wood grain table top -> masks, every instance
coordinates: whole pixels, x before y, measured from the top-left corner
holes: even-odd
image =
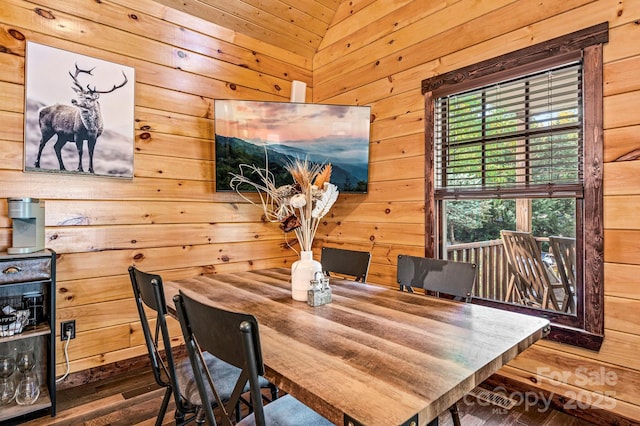
[[[229,310],[253,314],[258,320],[267,379],[337,424],[383,425],[426,424],[545,334],[550,324],[546,319],[476,305],[403,292],[385,287],[331,278],[332,303],[313,308],[290,297],[290,270],[279,268],[264,270],[201,276],[163,283],[170,309],[174,308],[172,298],[180,289],[212,305]]]

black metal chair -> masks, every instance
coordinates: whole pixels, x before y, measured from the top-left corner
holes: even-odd
[[[194,420],[198,423],[205,423],[205,413],[202,409],[202,401],[199,394],[191,365],[188,359],[184,359],[176,364],[172,351],[170,337],[166,319],[167,309],[161,277],[141,271],[131,265],[129,272],[131,282],[145,340],[155,380],[158,385],[165,388],[165,393],[156,422],[157,426],[161,425],[173,393],[176,407],[175,415],[176,425],[184,425]],[[204,354],[204,360],[217,381],[223,384],[221,398],[227,400],[231,394],[230,388],[240,374],[240,370],[209,354]],[[272,398],[277,398],[277,388],[264,379],[260,377],[260,386],[271,388]],[[155,331],[152,330],[152,325],[155,321]]]
[[[332,273],[336,273],[342,275],[353,276],[355,281],[366,282],[371,257],[371,253],[367,252],[326,247],[323,247],[321,253],[321,262],[323,270],[326,276]]]
[[[414,288],[421,288],[432,293],[449,295],[458,300],[469,301],[477,275],[477,269],[475,264],[471,263],[402,255],[398,255],[397,280],[401,290],[406,290],[412,293]]]
[[[244,426],[251,425],[308,426],[317,425],[321,426],[334,424],[323,417],[290,395],[283,396],[263,406],[259,378],[264,372],[257,319],[249,314],[233,312],[217,308],[199,301],[182,291],[174,297],[174,301],[192,366],[196,374],[196,382],[203,401],[208,401],[213,397],[220,408],[218,415],[221,425],[230,426],[234,424],[232,417],[238,406],[238,402],[248,382],[253,403],[253,413],[241,420],[237,425]],[[220,384],[212,375],[208,375],[203,356],[203,350],[243,370],[242,371],[228,400],[222,400],[219,388]],[[208,422],[212,425],[217,425],[211,404],[205,402],[204,409]]]
[[[404,255],[399,255],[397,263],[397,281],[402,291],[414,292],[414,288],[422,288],[426,292],[433,293],[437,296],[447,295],[456,300],[470,301],[477,274],[476,264]],[[456,402],[449,409],[455,426],[460,426],[460,419]]]

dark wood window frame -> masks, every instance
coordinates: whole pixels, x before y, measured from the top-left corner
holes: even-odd
[[[547,318],[553,323],[548,339],[599,351],[604,335],[603,194],[602,189],[603,145],[603,73],[602,45],[608,42],[608,22],[585,29],[422,81],[422,92],[425,97],[425,141],[426,145],[425,178],[425,256],[432,257],[436,254],[436,237],[439,233],[436,222],[436,201],[434,195],[434,102],[437,98],[526,74],[567,61],[579,54],[583,62],[583,85],[584,155],[583,159],[584,175],[584,223],[577,223],[577,232],[582,232],[583,248],[577,252],[583,256],[582,285],[577,288],[577,303],[576,316],[484,299],[473,299],[477,303]]]

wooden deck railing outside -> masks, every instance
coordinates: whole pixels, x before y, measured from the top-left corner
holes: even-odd
[[[472,296],[496,300],[505,300],[507,286],[509,278],[508,265],[501,239],[487,241],[452,245],[447,248],[447,259],[456,261],[471,262],[476,264],[478,268],[478,278]]]
[[[447,251],[447,258],[450,260],[475,263],[478,268],[478,278],[473,291],[473,296],[495,300],[505,301],[508,283],[510,278],[510,273],[508,267],[508,262],[501,239],[478,242],[458,244],[448,246]],[[542,251],[542,244],[549,241],[549,237],[535,237]],[[557,276],[552,271],[553,280],[558,281]]]

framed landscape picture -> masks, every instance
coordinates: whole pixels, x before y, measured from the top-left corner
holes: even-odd
[[[265,167],[265,156],[269,162],[269,170],[273,173],[277,186],[290,183],[291,178],[283,166],[296,159],[307,160],[319,164],[332,163],[331,183],[335,184],[341,193],[367,193],[370,132],[370,106],[360,106],[231,100],[214,100],[216,167],[216,191],[232,191],[230,185],[231,173],[239,173],[241,163]]]
[[[133,68],[91,57],[27,41],[25,69],[25,98],[24,171],[106,176],[124,178],[133,178],[134,126],[134,89],[135,77]]]

